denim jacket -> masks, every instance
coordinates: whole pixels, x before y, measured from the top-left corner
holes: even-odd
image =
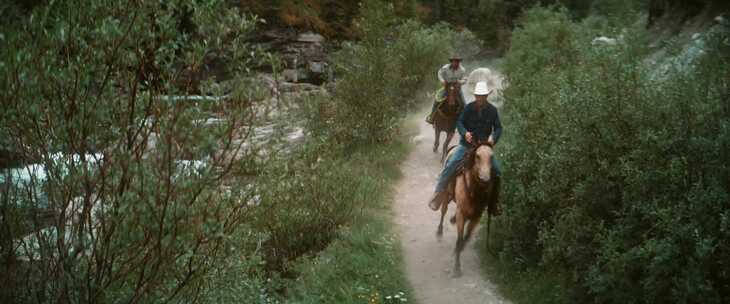
[[[477,102],[475,101],[466,105],[465,109],[461,113],[457,121],[456,127],[461,136],[461,141],[459,142],[463,145],[470,145],[466,140],[464,136],[467,132],[471,132],[475,141],[486,141],[491,134],[496,145],[502,133],[502,127],[497,109],[493,105],[486,101],[477,111]]]

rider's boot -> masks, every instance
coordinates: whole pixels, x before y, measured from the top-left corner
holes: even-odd
[[[495,176],[494,181],[492,192],[493,191],[492,197],[489,204],[488,209],[489,214],[493,216],[498,216],[502,214],[501,204],[499,200],[501,189],[501,176]]]
[[[430,114],[427,116],[426,121],[427,123],[432,124],[433,124],[433,117],[436,110],[437,106],[439,102],[438,101],[434,101]]]
[[[435,192],[429,202],[429,206],[432,210],[436,211],[440,209],[440,208],[444,202],[448,197],[448,191],[442,191],[440,192]]]

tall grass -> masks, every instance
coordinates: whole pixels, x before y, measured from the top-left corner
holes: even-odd
[[[301,259],[292,266],[301,275],[291,283],[289,302],[297,303],[399,303],[401,298],[407,299],[411,294],[402,266],[399,242],[392,230],[392,214],[390,210],[393,186],[400,177],[399,164],[408,152],[409,144],[406,140],[397,140],[391,144],[361,151],[352,156],[340,169],[351,172],[351,178],[358,178],[358,187],[349,188],[353,196],[359,198],[358,205],[353,211],[353,220],[336,230],[337,238],[322,252]]]

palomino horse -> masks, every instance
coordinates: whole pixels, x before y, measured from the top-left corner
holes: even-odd
[[[434,114],[433,121],[433,125],[435,132],[435,139],[433,147],[433,152],[437,152],[440,142],[440,136],[441,132],[445,132],[447,136],[443,145],[441,160],[442,162],[445,158],[448,147],[454,135],[456,126],[456,122],[460,113],[463,109],[463,104],[460,100],[460,92],[459,83],[454,82],[446,85],[446,99],[439,104]],[[436,99],[442,98],[441,97],[440,91],[436,93]]]
[[[456,203],[457,209],[455,217],[450,220],[457,225],[457,240],[455,250],[455,256],[454,276],[461,276],[460,254],[473,233],[482,215],[486,208],[497,208],[494,200],[493,191],[494,179],[491,161],[494,153],[492,145],[481,143],[466,153],[462,169],[454,178],[449,187],[449,201],[441,205],[441,217],[437,232],[438,237],[442,235],[444,217],[447,211],[449,202],[453,199]],[[452,157],[450,152],[448,157]]]

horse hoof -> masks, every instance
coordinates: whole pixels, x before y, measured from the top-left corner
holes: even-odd
[[[460,269],[456,269],[452,272],[451,277],[454,278],[460,278],[462,275],[462,273]]]
[[[443,234],[443,229],[440,227],[438,230],[437,228],[436,235],[439,240],[442,238]]]

